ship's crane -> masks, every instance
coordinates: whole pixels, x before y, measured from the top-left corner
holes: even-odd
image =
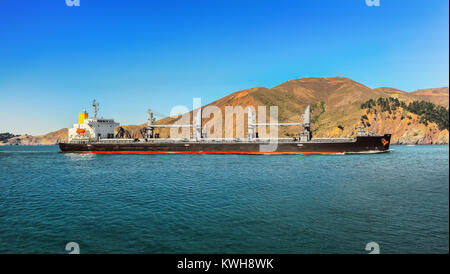
[[[248,139],[252,139],[256,138],[256,134],[255,130],[257,126],[303,126],[304,130],[300,134],[300,140],[304,141],[308,141],[312,139],[312,134],[310,129],[311,117],[311,109],[309,104],[305,110],[304,114],[302,114],[303,122],[301,123],[256,123],[256,115],[251,107],[248,108]]]
[[[94,98],[92,105],[92,106],[94,109],[94,118],[97,118],[97,114],[99,109],[99,104]]]
[[[145,126],[144,128],[140,128],[140,133],[142,137],[142,138],[146,139],[148,138],[152,138],[152,136],[149,136],[147,132],[148,132],[148,130]]]
[[[299,123],[256,123],[256,115],[252,108],[248,106],[248,138],[253,139],[257,138],[256,127],[259,126],[303,126],[304,130],[300,134],[300,140],[304,141],[308,141],[312,139],[312,134],[310,129],[311,119],[311,108],[309,104],[305,110],[304,114],[302,114],[303,122]],[[155,128],[175,128],[192,127],[194,130],[194,135],[195,139],[199,140],[203,138],[202,129],[202,109],[201,108],[194,110],[194,114],[193,124],[187,124],[157,125],[154,124],[155,120],[152,112],[149,108],[148,113],[147,127],[140,130],[141,134],[144,138],[153,138]]]
[[[151,138],[155,137],[154,132],[155,128],[174,128],[193,127],[194,129],[194,135],[196,139],[201,139],[202,137],[201,131],[202,127],[202,123],[201,118],[202,111],[201,108],[199,109],[194,111],[194,119],[193,124],[184,124],[160,125],[156,125],[154,124],[155,120],[153,116],[153,112],[149,109],[148,111],[148,115],[146,133],[143,131],[146,129],[141,130],[141,134],[145,139],[144,134],[148,137],[146,138]]]
[[[131,138],[131,134],[127,130],[122,127],[119,127],[118,130],[117,135],[116,133],[115,138]]]

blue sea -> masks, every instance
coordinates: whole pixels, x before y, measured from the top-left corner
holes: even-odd
[[[81,253],[369,253],[365,249],[367,242],[377,242],[381,253],[449,253],[449,146],[392,146],[392,153],[365,155],[104,155],[61,154],[57,146],[2,146],[0,152],[0,253],[67,253],[65,247],[68,242],[77,242]]]

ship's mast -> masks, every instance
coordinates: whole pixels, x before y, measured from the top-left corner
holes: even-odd
[[[302,114],[303,122],[305,129],[310,130],[311,116],[311,109],[310,105],[308,105],[305,110],[304,114]]]
[[[252,107],[249,106],[248,109],[248,138],[251,140],[256,138],[256,117],[255,112],[254,112]]]
[[[147,137],[149,138],[153,138],[154,129],[153,124],[155,120],[154,120],[152,111],[149,109],[148,108],[148,112],[147,129]]]
[[[202,136],[202,109],[201,107],[194,111],[193,125],[194,137],[197,140],[201,140]]]
[[[300,139],[303,141],[307,141],[311,140],[312,136],[311,129],[310,131],[311,121],[311,109],[310,105],[308,105],[305,110],[304,114],[302,114],[304,130],[300,134]]]
[[[96,120],[97,116],[97,115],[99,107],[99,103],[94,99],[92,105],[92,106],[94,109],[94,117]]]

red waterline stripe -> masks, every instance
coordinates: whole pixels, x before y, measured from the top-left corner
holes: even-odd
[[[71,151],[77,153],[81,153],[104,154],[296,154],[309,155],[336,154],[344,154],[344,152],[226,152],[204,151]]]

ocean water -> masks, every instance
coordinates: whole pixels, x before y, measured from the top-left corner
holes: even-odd
[[[392,146],[393,153],[373,155],[159,155],[96,155],[62,154],[56,146],[0,146],[0,253],[67,253],[65,247],[68,242],[78,242],[81,253],[369,253],[364,249],[368,242],[377,242],[381,253],[449,253],[449,146]]]

